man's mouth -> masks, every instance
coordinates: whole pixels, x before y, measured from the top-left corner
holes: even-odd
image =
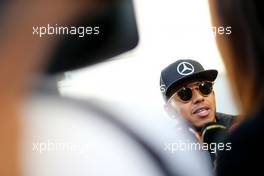
[[[203,117],[208,116],[210,112],[210,108],[206,106],[202,106],[204,107],[200,107],[195,109],[194,110],[192,114],[198,116]]]

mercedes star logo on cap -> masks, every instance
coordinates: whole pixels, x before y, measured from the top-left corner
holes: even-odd
[[[186,76],[184,75],[189,75],[193,73],[194,72],[194,68],[193,65],[187,62],[181,62],[177,67],[177,72],[180,74]]]

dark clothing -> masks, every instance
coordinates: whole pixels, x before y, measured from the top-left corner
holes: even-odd
[[[222,113],[217,112],[216,115],[216,122],[222,125],[223,125],[228,129],[230,128],[233,123],[235,118],[236,118],[236,116]]]
[[[217,161],[217,175],[221,176],[247,175],[263,175],[263,162],[264,154],[263,149],[264,119],[264,105],[259,112],[254,115],[250,117],[234,130],[227,138],[227,142],[231,142],[233,148],[229,151],[223,151],[219,153],[219,157]]]

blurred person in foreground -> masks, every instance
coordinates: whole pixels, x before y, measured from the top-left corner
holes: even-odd
[[[48,61],[57,49],[57,45],[61,40],[60,36],[48,35],[42,38],[32,34],[32,26],[47,26],[47,24],[69,25],[82,16],[95,16],[94,12],[102,12],[112,1],[72,1],[58,0],[56,1],[41,1],[23,2],[19,1],[1,2],[0,10],[0,52],[1,56],[0,63],[0,116],[1,120],[0,127],[0,175],[9,176],[23,175],[27,176],[90,175],[125,175],[129,176],[142,175],[160,176],[165,175],[195,175],[210,175],[209,168],[206,161],[200,153],[172,152],[164,150],[164,136],[170,136],[164,132],[154,135],[146,140],[147,136],[141,137],[111,114],[109,109],[114,109],[114,104],[108,108],[100,106],[93,100],[85,102],[74,99],[62,97],[46,90],[42,92],[42,88],[54,79],[43,74],[47,70]],[[63,62],[53,64],[59,66],[75,61],[79,58],[85,59],[83,52],[90,51],[86,53],[93,58],[97,56],[94,52],[104,54],[93,47],[97,42],[79,43],[75,45],[77,41],[84,41],[88,38],[68,39],[67,47],[61,50],[67,54],[59,57]],[[109,24],[111,28],[101,33],[107,35],[107,32],[122,28],[128,31],[132,26],[113,23],[108,20],[104,24]],[[103,38],[99,38],[99,46],[104,46],[105,42]],[[78,51],[68,59],[68,51]],[[129,43],[128,36],[120,40]],[[106,52],[114,52],[113,49],[106,48]],[[41,84],[39,89],[33,86],[37,83]],[[105,38],[113,40],[113,34]],[[120,15],[114,11],[114,18]],[[160,124],[157,129],[166,128]],[[98,20],[102,21],[108,15],[104,16]],[[125,1],[115,0],[119,4]],[[126,15],[121,15],[121,19],[125,19]],[[125,7],[121,12],[128,12]],[[113,46],[114,40],[108,46]],[[79,69],[81,64],[77,64]],[[118,36],[122,34],[117,32]]]
[[[240,109],[242,115],[240,124],[230,135],[226,140],[232,142],[232,150],[220,153],[218,163],[217,174],[222,176],[233,175],[258,175],[263,173],[263,162],[261,161],[264,157],[263,147],[264,123],[264,81],[263,77],[264,73],[264,44],[264,20],[263,15],[264,9],[260,1],[242,0],[208,0],[211,12],[212,22],[214,26],[232,26],[232,34],[227,36],[221,35],[216,35],[216,41],[223,60],[226,67],[228,76],[233,89],[234,94]]]
[[[0,125],[0,137],[1,141],[0,150],[0,175],[13,176],[21,174],[21,166],[19,162],[20,138],[22,128],[19,119],[21,115],[20,109],[23,104],[25,104],[25,100],[30,92],[28,83],[32,80],[32,74],[36,74],[43,69],[47,61],[45,58],[49,57],[51,53],[51,49],[55,44],[55,37],[51,36],[41,39],[32,35],[32,27],[37,25],[44,26],[49,23],[52,24],[59,24],[70,23],[75,17],[83,15],[87,11],[92,11],[98,4],[93,1],[69,1],[59,0],[54,2],[48,1],[32,1],[23,2],[19,1],[5,2],[1,2],[0,7],[1,11],[0,24],[1,28],[0,39],[0,52],[1,56],[0,63],[0,116],[1,120]]]

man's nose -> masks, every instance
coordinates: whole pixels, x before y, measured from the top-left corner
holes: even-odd
[[[193,89],[193,101],[192,99],[193,103],[193,104],[197,104],[203,102],[204,100],[204,95],[203,97],[197,89]]]

